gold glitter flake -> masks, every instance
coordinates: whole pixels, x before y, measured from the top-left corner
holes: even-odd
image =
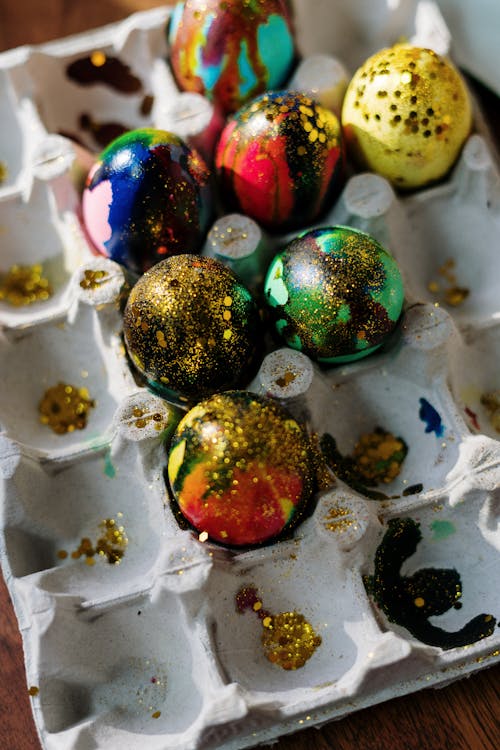
[[[134,407],[132,414],[134,419],[133,424],[136,428],[143,429],[151,422],[155,422],[154,427],[157,431],[161,431],[164,426],[164,416],[158,412],[150,414],[138,407]]]
[[[13,265],[7,273],[0,273],[0,300],[3,300],[12,305],[18,307],[48,300],[53,292],[49,282],[43,275],[43,268],[41,264],[35,264],[31,266],[17,265]]]
[[[95,565],[95,556],[105,557],[109,564],[119,564],[124,556],[128,541],[124,527],[117,524],[114,519],[104,519],[99,526],[99,536],[95,544],[87,537],[82,538],[77,549],[71,553],[72,559],[78,559],[84,556],[85,562],[89,565]]]
[[[161,715],[161,711],[158,710],[151,714],[153,719],[158,719]]]
[[[314,629],[301,613],[294,612],[286,612],[267,617],[262,621],[263,629],[262,642],[267,659],[286,670],[293,670],[303,667],[314,653],[321,643],[321,637],[315,633]]]
[[[295,380],[297,376],[293,371],[287,370],[282,377],[276,379],[276,385],[281,388],[284,388],[291,384]]]
[[[106,54],[102,51],[98,50],[91,54],[90,58],[92,65],[96,67],[100,67],[104,66],[107,60]]]
[[[28,690],[28,693],[30,697],[35,697],[39,695],[39,691],[40,693],[39,687],[35,686],[30,686]]]
[[[407,453],[407,446],[400,437],[396,437],[391,433],[379,429],[371,433],[363,434],[355,446],[353,454],[355,471],[362,480],[372,486],[382,483],[390,484],[400,473],[402,464]]]
[[[342,532],[354,525],[356,522],[352,517],[351,511],[348,507],[340,506],[333,506],[329,509],[325,519],[324,526],[326,530],[333,532]]]
[[[88,411],[96,405],[90,397],[87,389],[59,382],[56,386],[47,389],[39,405],[40,421],[51,428],[55,433],[60,435],[72,432],[76,429],[84,429],[87,424]]]
[[[109,276],[108,272],[101,270],[84,270],[84,278],[80,282],[80,287],[87,290],[94,290],[98,288],[109,281]]]
[[[455,271],[455,261],[452,259],[447,259],[437,272],[441,278],[440,282],[432,278],[428,284],[428,290],[435,295],[441,295],[442,301],[449,306],[454,307],[460,306],[469,296],[470,290],[459,285]]]
[[[4,182],[5,182],[8,176],[8,170],[6,165],[4,162],[0,161],[0,185]]]

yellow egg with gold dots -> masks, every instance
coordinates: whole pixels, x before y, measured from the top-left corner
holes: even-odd
[[[350,83],[343,103],[342,124],[349,153],[360,168],[376,172],[390,181],[397,189],[413,189],[427,185],[445,176],[455,162],[472,128],[472,109],[467,87],[461,75],[448,59],[429,49],[403,44],[379,51],[371,57],[357,70]]]

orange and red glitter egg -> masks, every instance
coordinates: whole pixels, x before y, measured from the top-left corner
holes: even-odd
[[[244,391],[233,391],[215,395],[195,406],[180,422],[171,445],[168,464],[168,476],[173,495],[184,517],[200,532],[205,532],[211,540],[229,545],[243,546],[260,544],[275,538],[298,521],[313,491],[313,465],[307,432],[275,401]]]

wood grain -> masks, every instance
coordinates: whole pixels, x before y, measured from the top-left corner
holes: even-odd
[[[427,690],[360,711],[338,722],[331,722],[319,730],[311,728],[281,739],[274,747],[278,750],[494,750],[500,747],[500,698],[498,689],[500,666],[483,671],[440,690]],[[119,20],[135,10],[143,10],[163,4],[152,0],[0,0],[0,50],[28,43],[38,43]],[[40,746],[31,713],[24,669],[21,640],[7,590],[0,576],[0,748],[7,750],[39,750]],[[500,145],[500,103],[497,97],[479,86],[476,91],[493,126],[492,130]]]

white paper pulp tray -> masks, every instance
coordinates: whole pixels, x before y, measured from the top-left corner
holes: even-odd
[[[264,548],[237,553],[205,542],[178,526],[169,506],[164,480],[166,436],[179,418],[178,410],[135,383],[124,354],[118,305],[126,280],[120,266],[92,254],[80,227],[78,180],[89,164],[85,152],[59,133],[75,134],[90,148],[97,148],[81,114],[134,127],[164,125],[181,99],[190,115],[178,122],[182,135],[207,140],[197,118],[207,114],[180,98],[168,68],[164,29],[169,10],[157,9],[88,34],[0,55],[0,108],[3,132],[1,158],[9,175],[0,188],[1,272],[16,264],[43,263],[50,271],[55,293],[49,300],[17,309],[0,300],[0,433],[1,560],[23,637],[28,685],[39,688],[31,700],[41,743],[46,750],[246,748],[427,686],[441,685],[499,661],[500,630],[468,645],[446,649],[423,642],[385,615],[363,583],[375,572],[375,554],[393,519],[420,524],[422,540],[400,570],[407,579],[423,569],[457,569],[462,587],[461,607],[430,618],[433,625],[447,632],[458,631],[476,615],[499,617],[498,585],[500,441],[483,395],[500,388],[500,192],[498,167],[482,134],[472,134],[449,180],[433,188],[399,198],[384,179],[371,174],[353,176],[323,223],[347,224],[370,232],[396,256],[407,288],[404,318],[386,350],[356,364],[321,371],[302,354],[283,348],[269,353],[249,389],[278,398],[317,435],[332,434],[342,455],[349,455],[360,436],[379,427],[405,440],[409,450],[400,475],[383,488],[385,497],[377,500],[339,480],[318,495],[315,509],[289,539]],[[360,58],[404,35],[446,50],[449,35],[434,5],[401,2],[376,26],[363,3],[350,3],[351,16],[334,15],[341,40],[343,23],[360,43],[349,51]],[[262,626],[254,612],[238,613],[234,600],[243,586],[254,586],[268,611],[302,613],[322,642],[299,670],[285,670],[266,659],[261,642]],[[60,381],[86,387],[96,403],[86,428],[60,437],[39,422],[37,405],[45,389]],[[67,64],[98,50],[120,58],[142,82],[139,92],[125,95],[98,84],[83,87],[65,77]],[[59,557],[59,550],[74,550],[109,517],[124,525],[129,542],[120,565]],[[460,306],[450,307],[430,289],[452,266],[456,284],[469,292]],[[303,42],[311,53],[311,27],[304,20]],[[104,283],[81,284],[98,270]],[[141,106],[145,96],[155,97],[150,114]],[[353,70],[348,48],[343,62]]]

